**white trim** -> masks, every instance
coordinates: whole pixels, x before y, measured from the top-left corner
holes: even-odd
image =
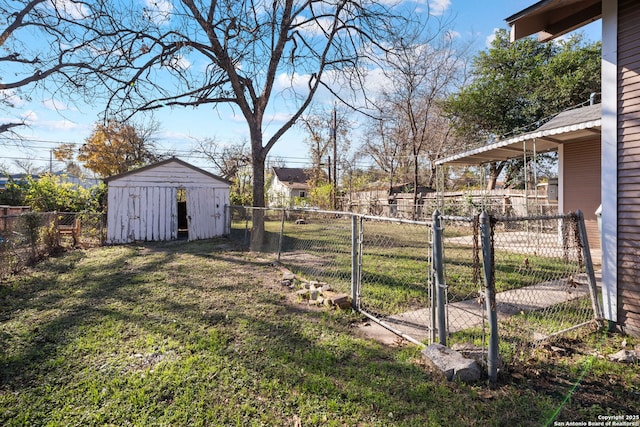
[[[618,0],[603,0],[602,5],[602,125],[602,173],[601,177],[602,225],[602,291],[604,318],[614,322],[617,321],[617,154],[617,70]]]
[[[564,171],[564,144],[560,144],[558,148],[558,214],[565,214],[565,208],[564,197],[565,199],[564,190],[564,178],[565,180]]]

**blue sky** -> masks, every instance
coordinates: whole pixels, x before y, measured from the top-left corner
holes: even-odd
[[[21,148],[14,143],[3,143],[0,163],[14,172],[20,171],[14,164],[15,159],[29,162],[35,166],[49,168],[50,150],[61,142],[81,144],[90,134],[100,108],[83,105],[69,105],[65,99],[58,99],[49,96],[27,102],[20,103],[14,112],[28,120],[30,127],[21,131],[25,139]],[[248,131],[242,115],[229,109],[214,111],[207,106],[197,109],[189,108],[164,110],[156,114],[155,119],[161,125],[157,136],[158,144],[162,149],[174,151],[178,157],[209,170],[214,170],[206,162],[188,155],[197,140],[212,137],[221,142],[237,142],[248,138]],[[485,49],[494,31],[500,28],[506,28],[505,18],[533,4],[536,0],[436,0],[429,2],[431,14],[448,17],[453,22],[450,26],[461,40],[471,42],[473,51]],[[286,134],[273,148],[270,155],[282,158],[292,167],[305,165],[308,149],[303,141],[304,135],[294,128]],[[600,40],[600,20],[582,29],[590,40]],[[279,124],[276,114],[273,118],[274,126],[265,126],[265,134]],[[53,170],[61,169],[61,164],[54,160]],[[418,1],[427,4],[424,0]]]

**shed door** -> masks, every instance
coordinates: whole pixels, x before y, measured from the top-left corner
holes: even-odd
[[[187,207],[188,233],[188,241],[194,240],[211,238],[216,236],[216,228],[215,189],[211,188],[191,188],[187,190]]]
[[[140,240],[141,236],[140,213],[140,194],[135,189],[130,192],[128,199],[128,206],[127,210],[128,220],[128,226],[127,228],[128,232],[126,237],[128,242]]]

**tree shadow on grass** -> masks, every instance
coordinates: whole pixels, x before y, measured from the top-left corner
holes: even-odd
[[[0,394],[17,397],[10,407],[0,411],[0,421],[9,421],[11,414],[22,413],[26,423],[44,424],[53,413],[60,422],[74,424],[91,418],[98,424],[172,424],[247,425],[261,423],[273,425],[292,425],[297,416],[305,425],[409,425],[448,424],[455,419],[460,425],[491,424],[522,420],[523,412],[495,415],[504,401],[487,402],[486,407],[479,407],[469,387],[437,381],[421,365],[400,361],[394,351],[353,335],[348,315],[290,305],[284,294],[268,284],[276,282],[280,275],[263,262],[250,262],[240,253],[209,251],[207,242],[194,245],[149,245],[103,248],[76,258],[62,258],[38,267],[33,274],[16,278],[9,293],[3,293],[2,320],[3,333]],[[524,404],[535,399],[528,394],[511,398],[510,403]],[[539,418],[540,404],[523,413],[532,420]],[[464,413],[474,407],[471,417]],[[60,405],[61,399],[73,402]]]

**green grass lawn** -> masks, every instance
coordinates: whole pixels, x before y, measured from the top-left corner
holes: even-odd
[[[524,362],[505,368],[496,387],[490,390],[484,382],[472,385],[445,382],[425,367],[414,347],[389,348],[360,336],[353,325],[362,319],[352,312],[308,307],[297,302],[288,289],[280,286],[280,273],[267,262],[246,253],[233,251],[226,240],[107,247],[66,253],[9,278],[0,284],[0,426],[46,425],[225,426],[316,426],[543,425],[557,414],[556,420],[595,420],[598,414],[640,414],[640,368],[636,365],[621,365],[591,355],[619,351],[622,337],[596,332],[587,340],[563,343],[571,350],[561,354],[539,350],[530,354]],[[636,342],[627,337],[627,347]]]

